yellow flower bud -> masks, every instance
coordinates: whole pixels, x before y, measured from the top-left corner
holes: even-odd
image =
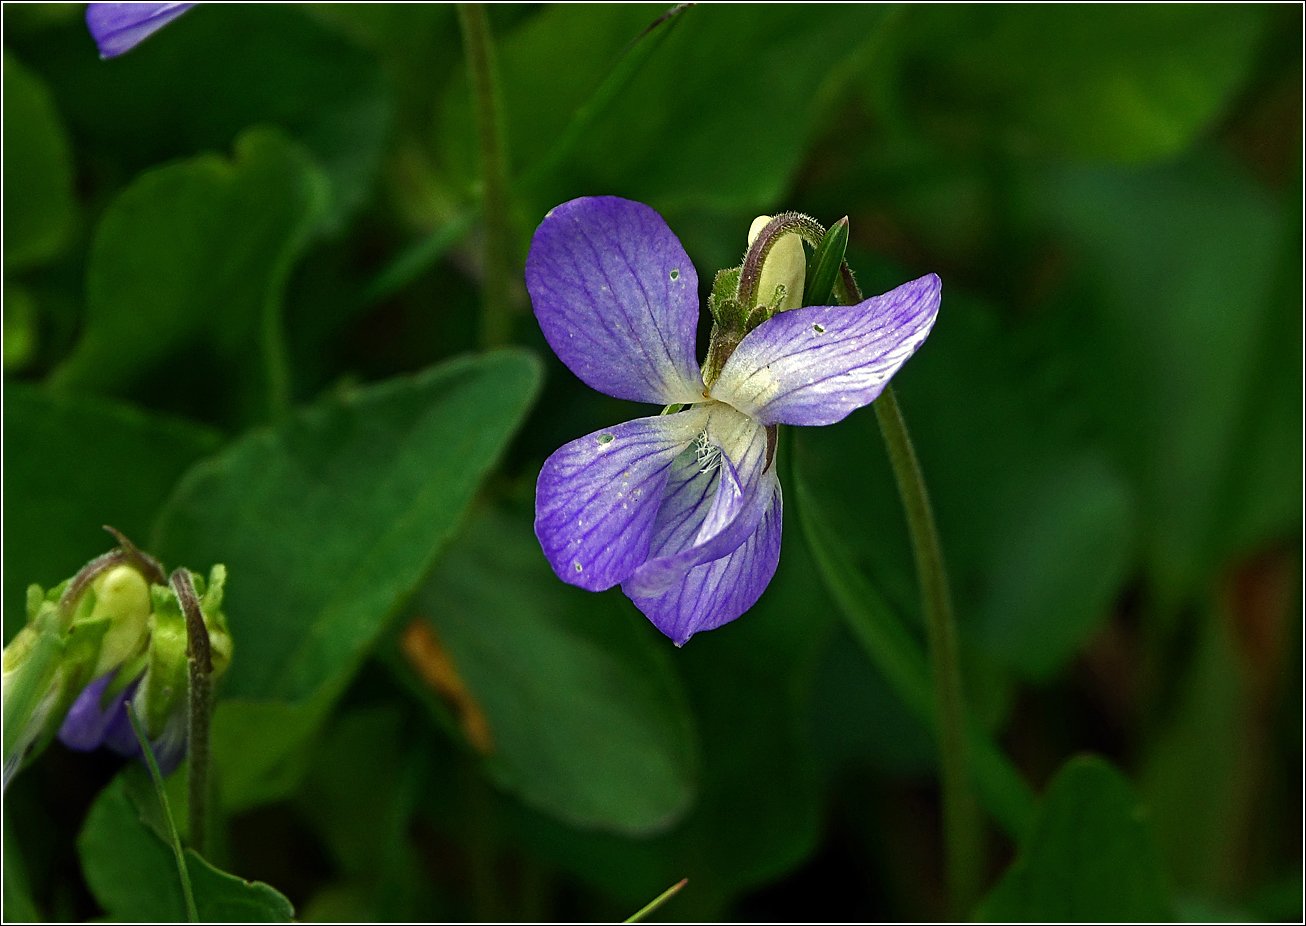
[[[786,286],[785,295],[778,307],[779,312],[801,307],[806,271],[806,257],[801,237],[795,233],[785,234],[774,242],[763,264],[757,294],[759,303],[769,303],[779,285]],[[763,215],[756,218],[750,226],[747,244],[752,244],[772,217]]]

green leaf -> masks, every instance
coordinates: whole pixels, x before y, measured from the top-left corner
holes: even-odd
[[[100,525],[111,524],[142,545],[147,541],[151,523],[179,477],[198,458],[216,449],[220,440],[214,432],[181,420],[149,415],[131,407],[98,399],[62,395],[12,382],[4,390],[4,606],[6,643],[23,624],[26,585],[35,582],[48,588],[73,575],[84,563],[115,545]]]
[[[308,770],[313,736],[321,726],[348,679],[342,678],[306,702],[265,701],[223,697],[217,704],[211,728],[211,750],[216,770],[215,776],[221,804],[225,810],[232,813],[286,798],[297,789]],[[237,640],[236,647],[239,653],[241,644]]]
[[[31,893],[31,887],[23,853],[14,833],[13,816],[7,815],[4,824],[3,867],[3,899],[5,919],[10,922],[39,922],[41,917]]]
[[[111,162],[122,177],[170,159],[230,148],[239,134],[256,124],[276,125],[305,148],[330,179],[329,206],[321,218],[336,226],[364,200],[379,166],[390,121],[390,97],[384,76],[373,57],[299,9],[273,6],[254,7],[215,5],[198,7],[168,26],[165,32],[116,59],[99,61],[81,18],[64,28],[46,32],[22,46],[36,70],[48,80],[74,134]]]
[[[198,914],[201,921],[218,922],[293,922],[294,909],[290,902],[270,885],[262,882],[250,882],[222,871],[205,860],[191,848],[186,853],[187,866],[191,876]]]
[[[763,208],[779,198],[802,153],[812,126],[812,98],[830,73],[877,30],[885,11],[875,6],[738,8],[708,5],[681,12],[666,37],[612,106],[583,133],[562,170],[567,180],[539,188],[539,211],[583,190],[602,189],[668,209],[693,205],[746,210]],[[667,9],[663,6],[557,7],[548,8],[505,39],[500,46],[502,89],[514,169],[523,173],[544,159],[628,45]],[[449,159],[469,181],[473,175],[471,123],[465,82],[457,82],[446,91],[444,136]]]
[[[1082,412],[1067,403],[1056,385],[1060,361],[1051,348],[1052,338],[1037,326],[1004,324],[990,307],[946,287],[938,321],[928,340],[894,380],[929,489],[942,540],[963,639],[1024,676],[1042,681],[1055,675],[1104,622],[1127,575],[1133,554],[1134,513],[1128,485],[1103,454],[1072,429]],[[800,431],[797,461],[829,540],[872,583],[890,607],[917,628],[920,614],[914,567],[892,470],[870,411],[861,411],[833,427]]]
[[[1217,896],[1230,894],[1231,878],[1244,852],[1252,797],[1259,722],[1242,653],[1234,639],[1229,616],[1209,607],[1201,622],[1192,659],[1180,681],[1172,717],[1147,745],[1139,786],[1152,813],[1167,870],[1177,888]]]
[[[160,517],[154,550],[171,562],[226,563],[230,577],[224,604],[236,651],[223,693],[235,698],[302,702],[351,673],[393,612],[414,590],[450,537],[484,474],[492,467],[535,396],[539,380],[538,362],[524,351],[507,351],[453,360],[420,373],[326,399],[274,428],[260,428],[190,471]]]
[[[550,569],[528,524],[485,510],[440,562],[414,607],[429,620],[488,725],[492,751],[486,761],[491,778],[530,805],[573,826],[639,835],[665,830],[683,815],[694,793],[697,768],[692,720],[664,649],[645,619],[613,594],[597,596],[561,583]]]
[[[68,139],[54,103],[41,80],[27,69],[6,48],[3,58],[4,94],[3,128],[5,137],[3,175],[5,194],[3,204],[4,246],[4,268],[6,276],[56,256],[68,238],[74,210],[72,162]]]
[[[1106,761],[1090,755],[1069,760],[1050,785],[1034,830],[1001,882],[980,905],[979,918],[988,921],[1150,922],[1171,919],[1170,906],[1156,846],[1144,810],[1127,780]]]
[[[757,604],[739,619],[710,633],[699,634],[681,650],[661,641],[683,680],[697,721],[701,751],[700,795],[689,813],[674,830],[654,838],[632,839],[568,828],[552,820],[514,808],[510,816],[515,830],[535,851],[612,895],[629,909],[636,909],[680,878],[689,877],[690,885],[676,900],[677,915],[694,921],[725,918],[731,899],[746,889],[771,881],[803,862],[816,847],[822,827],[819,772],[808,742],[803,715],[808,683],[835,614],[813,579],[813,566],[801,543],[796,543],[791,524],[776,576]]]
[[[52,379],[57,386],[97,390],[120,389],[170,355],[202,342],[216,353],[225,366],[243,370],[243,407],[256,407],[270,391],[285,388],[270,368],[281,361],[266,333],[280,324],[280,297],[289,273],[324,205],[325,183],[304,154],[277,131],[258,128],[238,138],[234,161],[207,155],[145,173],[110,205],[97,228],[87,271],[87,310],[81,342]]]
[[[1080,284],[1059,311],[1076,314],[1076,325],[1067,326],[1061,352],[1076,364],[1082,400],[1094,412],[1121,469],[1132,479],[1140,507],[1143,556],[1162,601],[1171,602],[1202,587],[1209,570],[1231,552],[1244,552],[1300,524],[1300,300],[1275,303],[1275,270],[1285,229],[1266,192],[1218,160],[1207,157],[1141,171],[1063,169],[1044,172],[1028,192],[1033,214],[1080,251]],[[1243,514],[1249,496],[1260,499],[1253,523]],[[1271,486],[1254,486],[1252,481],[1273,477]]]
[[[429,747],[410,717],[406,717],[392,703],[349,710],[338,717],[316,742],[305,780],[296,797],[297,810],[312,823],[334,859],[345,884],[357,888],[362,920],[401,921],[413,918],[431,890],[430,877],[409,838]]]
[[[151,922],[185,922],[186,911],[176,863],[170,849],[142,819],[141,810],[132,802],[121,776],[104,789],[93,804],[77,841],[83,872],[94,896],[112,919]],[[294,910],[288,900],[269,885],[259,882],[248,882],[217,869],[190,849],[186,851],[186,861],[191,878],[200,922],[291,922]]]
[[[911,10],[898,53],[902,57],[893,77],[901,108],[938,136],[973,146],[995,138],[1015,152],[1134,162],[1157,160],[1180,153],[1218,120],[1244,83],[1265,24],[1265,9],[1254,6],[1070,5],[1019,9],[1004,6],[919,8]]]
[[[791,468],[791,495],[801,529],[815,561],[816,569],[846,620],[851,631],[899,699],[917,721],[933,731],[937,716],[925,651],[879,591],[851,561],[847,551],[834,539],[843,536],[832,529],[815,502],[800,455]],[[968,733],[970,770],[981,804],[1014,837],[1021,838],[1030,829],[1034,801],[1028,785],[1005,754],[985,734],[973,717]],[[972,714],[976,713],[973,679],[966,679]]]
[[[111,918],[152,922],[185,922],[186,910],[176,863],[170,849],[142,820],[139,813],[128,797],[122,779],[116,779],[96,797],[76,842],[86,881],[96,899]]]

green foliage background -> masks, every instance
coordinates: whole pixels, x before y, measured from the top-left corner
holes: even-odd
[[[989,820],[985,920],[1284,919],[1301,917],[1302,14],[1299,6],[702,5],[644,33],[666,6],[492,5],[511,186],[513,348],[480,353],[480,185],[474,114],[456,14],[451,5],[201,5],[119,60],[99,61],[77,5],[4,6],[4,638],[18,631],[27,584],[54,585],[111,545],[99,525],[112,523],[172,567],[226,563],[235,659],[214,720],[220,839],[211,860],[189,859],[204,918],[330,919],[620,919],[684,876],[690,885],[655,916],[668,919],[929,919],[943,915],[936,762],[916,579],[894,480],[869,408],[828,429],[792,429],[785,442],[785,548],[775,581],[751,613],[677,651],[615,590],[595,596],[557,582],[531,534],[535,474],[565,441],[645,411],[586,389],[550,353],[531,315],[520,273],[531,233],[549,207],[581,195],[622,195],[657,207],[685,245],[703,280],[739,261],[753,216],[789,209],[851,223],[850,262],[868,294],[933,271],[945,282],[937,328],[895,382],[935,503],[960,622],[977,786]],[[139,767],[54,746],[4,795],[5,918],[176,919],[183,909],[153,796]]]

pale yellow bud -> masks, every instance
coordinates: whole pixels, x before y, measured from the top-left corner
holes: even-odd
[[[763,264],[757,292],[758,302],[767,304],[773,297],[777,286],[784,285],[787,291],[778,308],[779,312],[801,307],[806,270],[806,258],[801,236],[791,233],[785,235],[774,242]],[[763,215],[756,218],[749,228],[748,241],[750,247],[772,217]]]
[[[148,585],[139,571],[129,565],[119,565],[106,571],[91,583],[97,598],[89,619],[109,618],[111,623],[104,637],[96,667],[90,678],[96,678],[117,667],[136,654],[143,641],[152,607]]]

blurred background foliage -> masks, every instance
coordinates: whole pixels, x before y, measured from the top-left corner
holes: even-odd
[[[112,523],[172,566],[226,563],[235,659],[215,718],[221,869],[277,887],[303,919],[620,919],[684,876],[690,886],[656,916],[671,919],[914,919],[943,915],[938,798],[916,577],[892,474],[870,410],[787,437],[785,550],[775,582],[748,615],[675,651],[616,590],[593,596],[557,582],[530,532],[535,473],[563,442],[646,410],[588,391],[547,350],[516,274],[514,348],[477,354],[481,235],[475,123],[456,14],[450,5],[202,5],[121,59],[99,61],[77,5],[4,5],[4,637],[17,632],[27,583],[55,584],[111,544],[99,525]],[[654,205],[684,242],[703,282],[739,261],[752,217],[789,208],[851,224],[850,261],[868,293],[937,271],[945,293],[935,332],[895,381],[935,503],[960,622],[981,802],[990,813],[983,919],[1299,919],[1301,915],[1302,13],[1298,5],[693,6],[646,33],[666,6],[491,5],[511,181],[511,260],[520,271],[531,233],[549,207],[581,195],[616,194]],[[138,767],[53,746],[4,796],[5,918],[171,918],[180,910]]]

